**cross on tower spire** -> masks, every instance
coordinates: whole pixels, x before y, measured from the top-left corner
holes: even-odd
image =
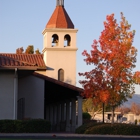
[[[56,6],[64,6],[64,0],[56,0]]]

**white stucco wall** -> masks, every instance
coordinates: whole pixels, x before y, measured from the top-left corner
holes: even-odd
[[[58,73],[59,69],[63,69],[64,71],[64,82],[74,85],[76,85],[76,52],[74,51],[71,52],[67,51],[48,51],[47,53],[48,63],[47,61],[47,66],[53,69],[54,70],[51,70],[47,69],[46,74],[48,76],[53,78],[58,79]]]
[[[5,71],[6,72],[0,71],[0,119],[14,119],[14,70],[13,72]]]
[[[19,79],[19,92],[18,99],[23,98],[25,98],[25,118],[42,119],[44,119],[44,80],[41,79],[33,76],[29,76],[27,77],[26,77]]]

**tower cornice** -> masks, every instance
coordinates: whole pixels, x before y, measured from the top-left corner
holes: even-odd
[[[45,28],[42,33],[43,35],[47,32],[63,32],[76,33],[78,32],[78,29],[70,29],[64,28],[66,29],[60,28]]]
[[[66,47],[62,48],[54,47],[48,47],[50,48],[47,47],[43,49],[43,52],[48,51],[69,51],[67,52],[72,51],[77,51],[79,49],[77,48]]]

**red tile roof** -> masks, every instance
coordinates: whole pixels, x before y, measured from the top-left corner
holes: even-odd
[[[74,25],[71,20],[64,7],[62,6],[56,6],[56,7],[49,21],[46,26],[46,28],[74,28]]]
[[[75,91],[78,91],[80,94],[83,93],[83,89],[75,86],[73,85],[71,85],[69,84],[55,79],[41,74],[34,72],[33,75],[35,76],[43,79],[56,84],[67,88],[71,89]]]
[[[4,53],[0,53],[0,69],[3,68],[14,68],[14,67],[16,68],[21,67],[19,68],[24,68],[28,67],[28,68],[30,67],[38,69],[46,69],[46,68],[45,64],[43,60],[43,55],[39,54],[12,54]]]

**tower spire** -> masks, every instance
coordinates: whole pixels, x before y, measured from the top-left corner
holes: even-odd
[[[51,17],[46,26],[46,28],[67,28],[67,29],[69,28],[74,29],[74,25],[71,20],[64,7],[64,0],[56,0],[56,7]]]
[[[64,6],[64,0],[56,0],[56,6]]]

